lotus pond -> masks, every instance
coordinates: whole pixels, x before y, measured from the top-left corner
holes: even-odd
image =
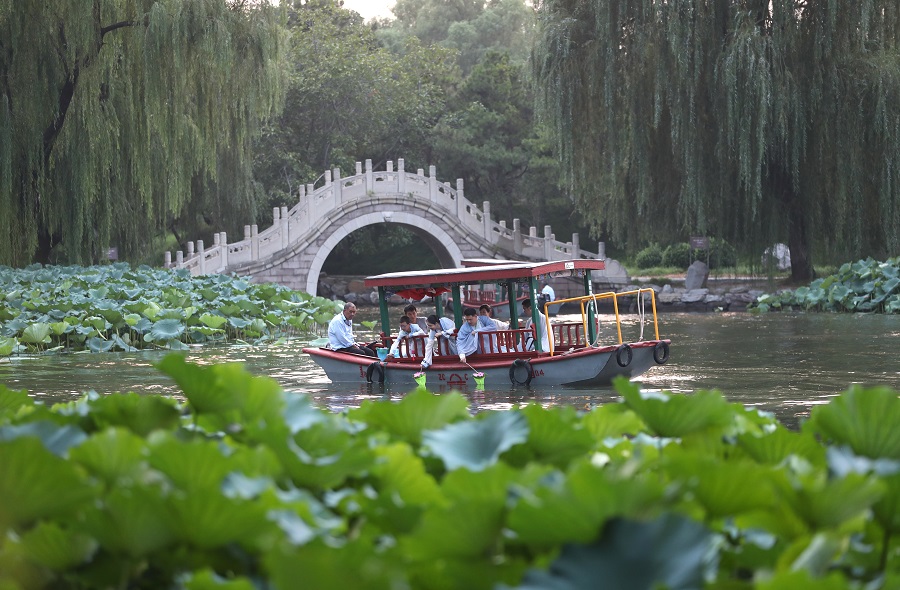
[[[48,409],[23,392],[0,389],[0,588],[161,588],[253,590],[287,590],[295,588],[588,590],[602,585],[611,590],[691,589],[728,590],[870,590],[900,587],[900,430],[900,399],[893,389],[856,387],[816,409],[800,431],[789,431],[770,416],[728,402],[719,392],[698,391],[688,397],[645,391],[623,379],[614,386],[622,401],[581,413],[570,407],[543,408],[538,405],[471,415],[468,400],[457,394],[436,395],[419,388],[398,401],[368,401],[343,414],[315,408],[306,397],[284,393],[272,379],[251,376],[236,365],[199,366],[171,354],[159,366],[179,386],[185,402],[158,395],[93,395]]]

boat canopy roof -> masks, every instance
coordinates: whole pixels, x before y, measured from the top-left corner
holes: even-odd
[[[512,262],[464,268],[443,269],[390,273],[366,277],[365,287],[447,287],[455,285],[472,284],[513,280],[521,281],[535,278],[573,276],[584,276],[587,272],[606,269],[604,260],[577,259],[571,260],[544,262]]]

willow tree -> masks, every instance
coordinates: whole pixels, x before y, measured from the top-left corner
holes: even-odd
[[[790,248],[793,280],[811,279],[813,254],[833,260],[863,255],[884,256],[900,248],[900,5],[894,0],[611,0],[607,2],[544,0],[540,9],[541,32],[534,54],[535,73],[541,87],[543,111],[552,123],[570,186],[595,229],[631,246],[697,231],[731,239],[748,252],[772,241],[787,241]]]
[[[128,254],[145,246],[153,230],[187,209],[193,196],[219,186],[213,199],[224,209],[247,208],[251,158],[246,153],[258,121],[279,104],[283,43],[278,9],[264,0],[84,0],[73,2],[34,0],[0,0],[0,263],[15,264],[46,260],[50,247],[62,242],[73,260],[93,259],[112,239]]]

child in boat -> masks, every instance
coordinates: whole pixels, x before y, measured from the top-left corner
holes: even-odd
[[[403,339],[407,340],[407,350],[402,353],[403,357],[408,357],[410,348],[414,346],[413,341],[408,338],[410,336],[424,333],[408,316],[404,315],[399,319],[399,333],[393,342],[388,355],[395,358],[402,356],[398,346]]]

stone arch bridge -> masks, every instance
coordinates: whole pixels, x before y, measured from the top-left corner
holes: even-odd
[[[245,225],[243,239],[229,243],[225,232],[214,234],[213,245],[207,245],[201,240],[187,243],[187,252],[165,253],[165,267],[189,269],[192,274],[233,273],[261,282],[273,282],[316,295],[319,275],[328,256],[341,240],[356,230],[369,225],[390,223],[404,225],[430,247],[444,268],[457,268],[463,258],[495,258],[536,261],[605,257],[603,243],[599,243],[597,253],[581,250],[578,233],[567,242],[558,241],[549,225],[544,226],[542,238],[534,227],[523,233],[518,219],[513,219],[511,228],[503,221],[493,222],[488,200],[479,208],[464,197],[463,179],[457,179],[455,186],[437,180],[435,167],[430,165],[427,177],[421,168],[414,173],[405,171],[404,160],[399,159],[396,171],[389,160],[384,171],[374,171],[371,160],[365,160],[365,171],[359,161],[354,176],[342,177],[338,168],[323,173],[321,187],[309,184],[299,190],[299,202],[292,207],[273,208],[273,224],[261,232],[256,225]],[[624,279],[624,270],[615,261],[607,260],[606,277],[594,277],[601,282],[614,283]]]

